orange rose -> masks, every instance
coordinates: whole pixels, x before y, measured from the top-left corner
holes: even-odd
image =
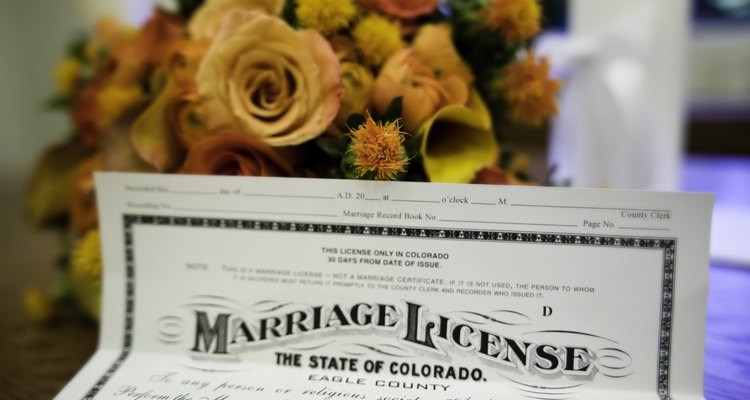
[[[177,42],[183,38],[184,34],[184,28],[183,23],[178,17],[156,9],[153,16],[147,21],[141,29],[133,47],[134,55],[142,62],[148,65],[153,66],[160,65],[166,62],[171,53],[172,49]]]
[[[427,65],[440,75],[448,74],[458,76],[467,83],[471,84],[474,79],[470,68],[464,62],[453,45],[453,34],[451,25],[447,24],[428,24],[421,27],[414,39],[411,47],[413,48],[416,55]]]
[[[73,123],[76,128],[77,134],[81,137],[83,144],[87,147],[93,147],[98,143],[101,131],[98,126],[97,119],[98,114],[97,97],[99,89],[95,84],[90,84],[83,89],[76,97],[73,103],[72,112]]]
[[[178,18],[157,10],[138,32],[117,40],[106,38],[115,34],[103,35],[108,41],[95,40],[90,43],[91,49],[106,49],[98,63],[93,80],[76,96],[73,107],[73,121],[85,145],[92,147],[99,143],[102,133],[108,129],[112,123],[130,109],[142,103],[145,98],[142,87],[150,71],[155,67],[166,64],[175,44],[183,36],[183,28]],[[109,30],[117,30],[113,27],[108,27],[114,22],[102,23]]]
[[[191,18],[188,28],[189,33],[193,39],[214,39],[221,29],[225,18],[236,11],[257,11],[273,15],[280,15],[284,5],[284,0],[208,0]]]
[[[398,51],[387,60],[376,80],[373,100],[376,110],[381,113],[385,111],[392,100],[399,96],[403,97],[403,121],[407,131],[414,132],[439,109],[448,105],[465,105],[469,98],[471,85],[473,78],[468,67],[464,64],[453,47],[450,28],[446,25],[427,25],[418,32],[411,48]]]
[[[258,176],[290,176],[294,175],[291,165],[270,147],[258,139],[237,132],[220,132],[212,136],[203,139],[192,146],[182,167],[180,172],[187,174],[223,175]]]
[[[169,128],[185,148],[189,148],[198,141],[210,135],[210,133],[204,123],[204,114],[200,97],[196,92],[184,91],[176,95],[166,109],[166,117]]]
[[[167,62],[168,75],[160,91],[134,123],[131,130],[131,142],[136,153],[146,162],[162,172],[172,171],[180,165],[184,159],[184,150],[200,139],[210,134],[203,122],[202,102],[197,90],[195,75],[210,43],[206,41],[197,41],[179,40],[174,44]]]
[[[510,174],[498,167],[486,167],[478,171],[472,183],[479,184],[485,184],[506,185],[511,184],[512,178]]]
[[[101,66],[101,63],[109,59],[115,50],[122,44],[136,36],[137,29],[126,25],[111,17],[104,17],[98,21],[95,27],[93,36],[86,44],[84,51],[87,59],[97,66]]]
[[[72,227],[78,232],[83,232],[96,227],[98,220],[94,180],[93,176],[94,172],[103,170],[102,159],[101,155],[97,154],[85,162],[79,168],[74,183],[70,205],[70,219]]]
[[[512,171],[505,170],[496,166],[491,166],[484,168],[477,173],[474,179],[471,183],[478,184],[509,185],[539,186],[539,184],[535,182],[522,180]]]
[[[168,70],[176,85],[182,89],[194,88],[197,90],[195,79],[198,69],[210,46],[210,42],[205,40],[197,41],[183,39],[175,42],[171,50],[168,61]]]
[[[110,81],[117,85],[124,86],[141,83],[151,68],[162,65],[166,62],[173,46],[183,37],[183,27],[178,18],[157,9],[153,15],[143,26],[136,37],[119,47],[112,56],[115,62]]]
[[[201,96],[205,99],[204,105],[208,128],[212,130],[233,130],[257,137],[273,146],[289,146],[303,143],[320,136],[338,113],[342,91],[339,61],[327,41],[317,32],[310,30],[297,31],[278,18],[255,12],[245,14],[244,21],[233,17],[230,25],[238,29],[232,32],[222,32],[222,36],[216,40],[200,67],[196,78]]]
[[[409,19],[432,13],[437,7],[439,3],[439,0],[365,0],[366,3],[377,10],[400,19]]]
[[[202,101],[197,91],[197,85],[195,79],[198,69],[210,45],[209,41],[194,41],[184,40],[177,43],[170,58],[169,69],[172,80],[170,91],[171,101],[166,110],[166,117],[169,128],[183,145],[187,148],[202,138],[208,136],[209,132],[205,126]]]

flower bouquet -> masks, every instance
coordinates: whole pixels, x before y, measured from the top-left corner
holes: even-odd
[[[60,314],[58,304],[75,299],[91,316],[98,314],[101,268],[93,171],[117,171],[258,176],[281,176],[469,183],[532,184],[524,172],[524,160],[501,151],[498,134],[513,124],[540,124],[556,112],[555,95],[561,84],[548,77],[549,64],[529,50],[529,42],[540,30],[541,9],[536,0],[181,0],[176,11],[158,10],[140,29],[109,19],[100,20],[91,36],[73,43],[56,69],[58,92],[49,106],[70,113],[75,131],[66,140],[43,153],[31,180],[25,208],[36,225],[62,227],[70,241],[68,255],[60,263],[66,274],[58,287],[48,292],[29,290],[25,300],[32,315],[41,320]]]

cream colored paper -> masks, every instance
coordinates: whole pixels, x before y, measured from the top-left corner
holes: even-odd
[[[324,399],[590,399],[702,399],[703,356],[711,199],[709,195],[497,186],[365,182],[361,181],[114,174],[98,174],[97,178],[105,268],[100,350],[57,399],[271,400]]]

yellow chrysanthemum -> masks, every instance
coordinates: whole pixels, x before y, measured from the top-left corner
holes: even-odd
[[[352,34],[354,38],[358,49],[366,63],[372,66],[379,66],[392,54],[403,47],[403,43],[399,24],[378,15],[373,14],[362,19],[354,28]]]
[[[298,0],[296,11],[297,16],[300,22],[305,26],[316,30],[326,36],[333,34],[343,28],[347,28],[357,12],[354,2],[351,0]]]
[[[359,178],[372,173],[375,180],[394,180],[399,173],[405,172],[408,161],[403,144],[403,139],[398,122],[375,122],[368,113],[364,123],[351,132],[352,142],[349,150],[354,154],[354,162]]]
[[[101,129],[105,129],[125,111],[134,105],[143,100],[144,96],[140,88],[136,86],[129,86],[109,85],[100,91],[97,95],[98,114],[97,115],[97,124]]]
[[[541,8],[537,0],[492,0],[485,12],[484,16],[486,24],[496,31],[504,35],[507,40],[512,41],[525,41],[536,35],[540,30]]]
[[[33,322],[38,323],[42,323],[47,321],[53,316],[54,311],[52,303],[48,295],[42,290],[38,288],[33,288],[26,291],[23,296],[23,301],[26,312]]]
[[[100,234],[98,230],[91,230],[76,244],[71,255],[71,280],[74,292],[80,303],[87,312],[92,316],[98,319],[100,311],[101,291],[102,262],[100,244],[101,246]]]
[[[101,245],[99,230],[94,229],[88,232],[76,245],[71,256],[71,272],[74,279],[81,279],[100,280],[102,271],[102,265],[100,243]]]
[[[532,51],[523,59],[513,63],[506,67],[504,74],[497,83],[497,88],[503,92],[508,103],[510,118],[516,122],[532,125],[538,125],[558,112],[557,104],[555,96],[561,87],[561,81],[549,78],[550,65],[545,57],[538,59]]]
[[[517,153],[513,158],[509,166],[508,167],[508,171],[514,174],[524,174],[528,173],[530,167],[531,161],[528,155],[524,153]]]
[[[55,72],[55,79],[57,91],[60,96],[66,97],[72,94],[81,75],[82,64],[77,59],[69,57],[60,61],[56,67]]]

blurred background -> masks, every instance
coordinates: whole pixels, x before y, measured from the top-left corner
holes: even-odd
[[[565,82],[560,101],[561,114],[548,128],[503,133],[506,146],[532,154],[535,176],[544,176],[548,166],[555,166],[555,180],[570,182],[573,186],[636,189],[709,191],[717,194],[712,254],[715,259],[735,264],[750,265],[750,247],[743,244],[750,231],[750,0],[637,0],[619,1],[577,0],[544,0],[546,32],[534,46],[552,60],[555,74]],[[66,136],[71,129],[67,115],[45,111],[44,104],[54,90],[53,70],[68,43],[91,30],[97,19],[110,14],[137,26],[150,15],[153,4],[172,8],[170,0],[39,0],[32,2],[3,1],[0,6],[0,176],[3,202],[3,236],[20,228],[20,196],[34,162],[44,148]]]
[[[576,186],[661,190],[704,191],[717,194],[712,231],[712,303],[737,293],[740,299],[723,302],[746,310],[750,297],[732,286],[743,267],[750,268],[750,94],[750,0],[543,0],[547,30],[534,47],[552,60],[555,75],[564,81],[559,117],[550,125],[539,129],[504,132],[504,146],[532,155],[532,176],[542,177],[553,166],[555,180]],[[171,8],[171,1],[133,0],[47,0],[21,1],[1,0],[0,5],[0,256],[0,290],[5,294],[1,303],[3,331],[22,331],[21,294],[26,287],[43,285],[54,280],[52,265],[60,247],[55,235],[33,230],[22,216],[22,196],[34,161],[46,147],[65,138],[72,127],[66,114],[45,112],[45,101],[55,92],[53,70],[68,43],[90,30],[97,19],[110,14],[137,26],[149,16],[154,3]],[[93,340],[84,341],[81,359],[75,362],[82,363],[93,348]],[[34,338],[21,335],[3,345],[23,345]],[[49,375],[61,386],[71,373],[53,372]],[[92,338],[86,328],[65,333]],[[0,375],[13,365],[0,362]],[[708,358],[719,367],[722,360]]]

